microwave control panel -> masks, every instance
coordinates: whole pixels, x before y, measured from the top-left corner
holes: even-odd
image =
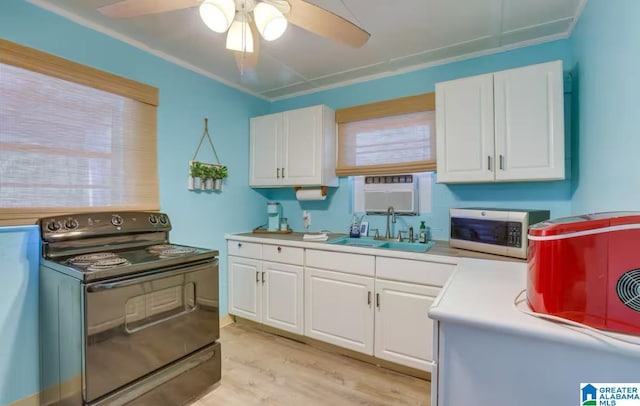
[[[522,223],[518,222],[507,222],[507,246],[520,248],[522,245]]]

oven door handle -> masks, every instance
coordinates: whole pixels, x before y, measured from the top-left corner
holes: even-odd
[[[125,331],[130,335],[147,328],[152,326],[166,322],[176,318],[181,317],[196,310],[198,307],[196,304],[196,306],[186,309],[180,312],[145,324],[134,328],[130,328],[125,324]]]
[[[166,270],[152,274],[114,282],[103,283],[87,286],[87,292],[97,292],[129,286],[142,283],[153,280],[194,272],[211,266],[212,263],[217,266],[219,260],[214,261],[209,263],[201,264],[197,266],[187,266],[172,270]]]

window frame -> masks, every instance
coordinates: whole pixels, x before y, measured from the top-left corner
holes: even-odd
[[[147,130],[156,138],[157,134],[157,107],[159,103],[159,89],[155,87],[103,71],[44,52],[0,38],[0,63],[28,70],[59,79],[115,94],[146,105],[152,109],[150,117],[153,123]],[[7,226],[35,224],[40,217],[60,215],[78,212],[90,212],[106,208],[102,207],[50,207],[0,208],[0,226]],[[117,210],[131,210],[135,209],[154,210],[159,210],[159,191],[157,177],[157,153],[155,159],[155,179],[153,195],[150,199],[152,203],[130,206],[118,206]],[[154,141],[157,150],[157,140]]]
[[[421,94],[355,106],[336,110],[335,117],[338,130],[336,176],[349,176],[395,174],[426,172],[436,170],[436,159],[403,163],[360,166],[349,166],[342,164],[343,158],[344,135],[341,124],[372,119],[429,111],[435,111],[435,92]],[[432,142],[435,152],[435,133]]]

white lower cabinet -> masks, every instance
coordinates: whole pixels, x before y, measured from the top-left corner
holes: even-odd
[[[427,261],[319,250],[280,245],[248,243],[229,241],[228,247],[229,295],[229,310],[231,314],[388,361],[420,370],[433,372],[433,322],[428,316],[428,311],[442,287],[453,272],[457,260]]]
[[[270,326],[298,334],[303,334],[303,302],[302,298],[303,294],[303,267],[299,266],[278,263],[264,262],[262,265],[262,271],[264,275],[264,283],[261,277],[262,289],[262,322]]]
[[[376,279],[375,284],[376,297],[375,326],[375,357],[425,371],[431,371],[433,360],[432,346],[433,332],[433,321],[428,317],[427,313],[440,289],[436,287]]]
[[[241,317],[257,322],[261,322],[261,305],[262,287],[260,283],[260,278],[262,270],[262,266],[261,261],[248,258],[229,256],[228,261],[229,297],[229,313]]]
[[[373,356],[374,313],[373,308],[374,278],[344,273],[311,268],[305,268],[305,335],[323,341],[349,349]]]
[[[302,248],[287,248],[264,245],[261,250],[255,250],[257,256],[262,252],[267,258],[272,258],[271,250],[282,256],[283,261],[300,261],[300,265],[274,262],[228,255],[229,301],[229,313],[250,320],[268,325],[279,329],[298,334],[303,334],[303,298],[304,269],[302,265]],[[234,248],[238,246],[233,242]],[[233,245],[231,240],[229,246]],[[242,246],[247,247],[249,243]]]

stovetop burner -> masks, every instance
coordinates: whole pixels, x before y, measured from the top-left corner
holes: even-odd
[[[175,245],[171,244],[156,244],[158,245],[153,245],[147,248],[147,252],[154,254],[158,254],[163,251],[169,249],[176,247]]]
[[[168,258],[179,257],[192,254],[198,251],[196,248],[190,247],[178,246],[170,244],[161,244],[159,245],[155,245],[148,248],[148,252],[155,254],[159,256],[159,258]]]
[[[121,266],[131,265],[130,261],[117,255],[117,254],[110,252],[101,252],[99,253],[94,253],[77,256],[68,259],[67,262],[72,265],[84,268],[90,271],[109,269]]]
[[[122,266],[130,265],[132,263],[125,258],[117,257],[112,258],[98,261],[97,261],[89,265],[86,269],[90,271],[96,271],[114,268]]]

